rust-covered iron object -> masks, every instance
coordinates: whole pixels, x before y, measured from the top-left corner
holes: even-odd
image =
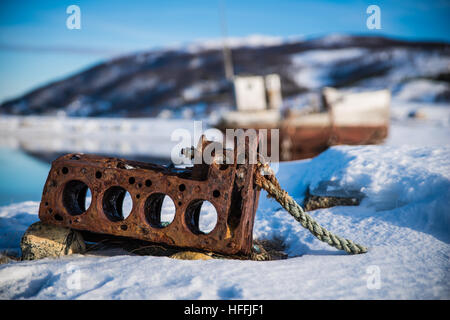
[[[249,164],[249,156],[244,164],[236,163],[239,155],[236,147],[231,153],[235,155],[232,164],[213,161],[210,165],[204,162],[182,169],[109,157],[79,154],[67,154],[53,161],[43,192],[38,218],[44,223],[97,233],[132,238],[179,247],[194,248],[226,254],[239,254],[248,255],[251,251],[253,225],[259,197],[259,189],[253,184],[256,164]],[[213,230],[206,234],[199,229],[199,216],[202,204],[205,200],[213,204],[217,212],[217,223]],[[170,196],[176,207],[175,217],[169,225],[161,224],[161,208],[164,196]],[[127,190],[132,198],[132,211],[125,220],[122,211],[123,200]],[[258,150],[258,141],[245,141],[245,154]],[[213,144],[202,137],[194,152],[201,152]],[[86,209],[85,200],[88,187],[91,191],[92,197],[90,206]]]

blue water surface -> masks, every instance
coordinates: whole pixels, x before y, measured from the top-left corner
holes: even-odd
[[[45,182],[50,169],[50,165],[31,156],[18,149],[13,149],[4,147],[0,147],[0,206],[29,200],[36,201],[40,200]]]

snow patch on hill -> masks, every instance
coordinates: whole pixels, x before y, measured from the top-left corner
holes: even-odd
[[[447,83],[437,83],[434,81],[421,79],[407,82],[401,86],[396,93],[396,98],[400,100],[408,101],[425,102],[430,102],[437,101],[442,95],[442,97],[448,92],[450,92],[450,85]]]
[[[228,48],[239,48],[243,47],[254,48],[270,46],[280,45],[289,41],[282,37],[256,34],[252,34],[244,37],[228,37],[225,39],[221,38],[213,39],[198,39],[192,43],[181,47],[180,49],[183,48],[188,52],[195,53],[207,50],[221,50],[225,43]]]

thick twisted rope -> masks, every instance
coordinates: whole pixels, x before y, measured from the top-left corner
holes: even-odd
[[[273,198],[295,218],[302,226],[310,231],[316,238],[340,250],[343,250],[350,254],[359,254],[367,252],[367,248],[355,243],[352,241],[333,234],[326,229],[320,226],[313,218],[306,214],[300,205],[284,190],[281,187],[273,172],[268,164],[264,164],[258,163],[258,167],[255,176],[255,184],[259,187],[267,191],[268,195]]]

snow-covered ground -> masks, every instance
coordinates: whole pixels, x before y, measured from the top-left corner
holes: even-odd
[[[407,145],[420,146],[437,146],[450,145],[450,104],[441,104],[421,102],[410,102],[399,99],[392,100],[391,115],[391,119],[389,135],[385,142],[386,145],[397,146]]]
[[[340,252],[317,240],[274,202],[261,195],[254,231],[255,238],[264,239],[279,238],[287,245],[288,260],[264,262],[229,260],[183,261],[163,257],[120,255],[108,257],[78,255],[57,259],[9,263],[0,266],[0,298],[67,299],[346,299],[450,299],[450,147],[376,146],[351,147],[341,146],[332,148],[312,160],[282,163],[278,174],[281,184],[300,202],[307,188],[315,189],[327,182],[334,192],[356,190],[366,195],[359,207],[337,207],[312,211],[311,215],[329,230],[369,247],[368,254],[352,256]],[[25,202],[0,207],[0,250],[19,251],[20,236],[32,222],[37,221],[38,202]]]
[[[125,252],[114,256],[94,255],[76,255],[59,259],[17,262],[0,265],[0,299],[36,299],[196,299],[450,299],[450,106],[421,102],[406,102],[399,99],[393,99],[390,134],[383,146],[333,147],[314,159],[282,163],[277,174],[283,187],[301,203],[308,187],[313,192],[337,193],[354,192],[365,194],[361,204],[355,207],[337,207],[309,212],[319,223],[335,233],[370,247],[367,254],[352,256],[336,250],[317,240],[278,205],[262,193],[255,223],[254,239],[282,239],[289,256],[287,260],[264,262],[229,260],[184,261],[161,257],[129,255]],[[93,133],[108,132],[106,140],[79,141],[72,138],[70,132],[56,136],[51,131],[38,134],[32,118],[27,118],[27,122],[3,122],[0,145],[28,147],[31,151],[46,147],[54,151],[69,149],[79,151],[100,149],[125,155],[129,152],[157,152],[168,155],[171,148],[167,143],[173,128],[185,128],[191,131],[192,122],[166,119],[151,121],[87,121],[74,119],[69,127],[79,133],[90,127]],[[0,207],[0,252],[20,253],[20,239],[27,227],[38,219],[38,201],[25,201]],[[14,152],[14,163],[9,162],[11,149],[0,149],[2,192],[14,188],[14,182],[22,176],[34,180],[26,168],[31,168],[36,176],[40,174],[37,184],[42,186],[48,168]],[[145,140],[143,147],[132,144],[139,139],[131,139],[131,145],[111,144],[114,138],[137,133],[155,139]],[[215,212],[211,207],[205,209],[203,222],[214,226]],[[5,134],[8,126],[23,127],[16,136]],[[50,120],[45,128],[59,124]],[[23,185],[16,184],[19,192]]]

